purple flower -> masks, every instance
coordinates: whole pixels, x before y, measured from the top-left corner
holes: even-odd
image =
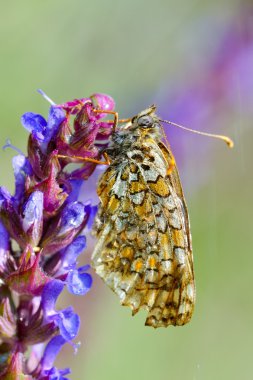
[[[89,218],[89,208],[87,205],[86,207],[80,202],[67,203],[67,205],[62,209],[61,213],[54,218],[46,231],[44,236],[41,241],[41,246],[43,249],[43,255],[50,255],[68,246],[73,240],[81,231],[85,226]]]
[[[0,222],[0,262],[1,262],[5,255],[6,251],[9,251],[10,247],[10,241],[9,234],[1,221]]]
[[[224,133],[224,126],[229,130],[228,134],[231,134],[232,121],[231,116],[239,112],[239,120],[242,114],[252,118],[253,86],[252,66],[253,58],[253,32],[252,25],[253,9],[252,5],[241,6],[241,11],[236,13],[236,18],[231,21],[216,38],[217,42],[215,51],[211,49],[208,53],[209,57],[207,65],[197,69],[196,74],[192,73],[187,81],[172,83],[162,84],[157,101],[160,105],[160,113],[162,118],[171,120],[198,130],[212,132],[215,127],[214,133],[221,133],[221,125]],[[189,151],[193,152],[196,143],[198,152],[197,161],[201,157],[205,157],[205,168],[206,160],[210,157],[208,150],[210,146],[207,138],[202,144],[197,137],[184,133],[180,133],[180,139],[177,132],[166,126],[165,130],[169,138],[172,148],[176,146],[180,154],[178,161],[181,166],[188,163]],[[191,176],[190,169],[195,170],[194,163],[187,166],[188,178],[194,177],[193,187],[197,186],[196,176]],[[208,177],[207,170],[202,170],[204,178],[197,176],[199,180],[205,181]],[[210,35],[214,46],[214,34]],[[214,25],[218,20],[213,20]],[[205,45],[210,47],[210,42]]]
[[[16,157],[15,155],[12,161],[14,173],[15,181],[15,193],[14,198],[18,201],[20,201],[24,195],[25,189],[25,185],[27,177],[32,175],[32,169],[29,161],[25,156],[21,155],[17,155]]]
[[[40,363],[41,369],[39,376],[38,374],[38,379],[41,380],[47,380],[45,379],[54,380],[63,380],[68,379],[64,376],[69,374],[71,369],[67,368],[63,370],[59,370],[53,366],[56,358],[62,347],[66,342],[60,335],[58,335],[51,339],[49,343],[47,345]]]
[[[14,261],[10,255],[11,243],[9,234],[3,223],[2,223],[0,219],[0,279],[2,280],[8,275],[10,268],[14,268]],[[0,298],[1,300],[1,295]]]
[[[34,191],[30,196],[24,206],[23,211],[22,226],[23,230],[29,237],[29,244],[35,247],[38,245],[41,238],[43,227],[43,199],[44,201],[43,193],[39,191]]]
[[[53,138],[54,138],[59,128],[60,124],[64,121],[65,117],[65,112],[61,109],[57,107],[53,106],[49,109],[48,121],[45,120],[41,115],[30,112],[28,112],[21,117],[21,121],[24,127],[31,133],[31,137],[35,139],[39,144],[43,153],[46,153],[48,142]]]
[[[43,141],[46,134],[47,128],[47,123],[46,121],[41,115],[30,112],[28,112],[22,116],[21,121],[23,125],[37,140],[42,141]]]
[[[21,247],[25,249],[29,244],[36,248],[42,234],[43,222],[43,193],[37,191],[31,194],[25,203],[17,204],[16,199],[10,195],[10,194],[5,188],[0,188],[0,215],[5,226],[12,238],[16,240]]]
[[[80,322],[78,315],[74,313],[73,308],[69,307],[63,310],[57,311],[55,309],[55,304],[58,298],[64,287],[64,283],[59,280],[54,280],[45,285],[42,295],[41,302],[44,313],[44,317],[47,322],[54,322],[59,329],[60,334],[65,341],[70,341],[76,337],[79,328]]]
[[[85,248],[87,239],[81,234],[85,227],[89,228],[97,209],[88,202],[83,203],[78,199],[81,187],[86,192],[83,179],[87,179],[95,168],[95,163],[87,162],[87,158],[99,158],[112,130],[112,122],[102,120],[107,113],[96,112],[96,109],[110,111],[114,108],[114,102],[111,97],[101,94],[95,94],[89,97],[58,105],[51,105],[47,121],[42,116],[32,112],[25,113],[21,119],[23,125],[30,133],[28,144],[28,158],[21,154],[13,158],[13,165],[15,180],[15,192],[12,196],[7,189],[0,187],[0,276],[1,283],[0,302],[0,330],[1,350],[0,378],[18,378],[64,380],[69,373],[70,369],[58,370],[54,365],[55,358],[64,344],[69,343],[75,347],[73,341],[77,336],[80,324],[80,319],[71,305],[61,310],[56,309],[56,301],[65,287],[72,294],[81,296],[86,294],[92,286],[92,279],[88,271],[90,265],[78,266],[78,258]],[[80,162],[81,167],[73,172],[65,169],[70,161]],[[27,360],[27,352],[30,348],[32,353]],[[70,115],[75,115],[72,124]]]
[[[92,285],[92,278],[90,274],[86,273],[86,271],[91,267],[88,265],[76,269],[72,269],[69,273],[67,279],[67,287],[70,293],[77,295],[85,295],[90,289]]]
[[[75,265],[78,257],[84,250],[86,246],[86,240],[85,236],[79,235],[62,253],[62,267],[67,270],[71,269],[76,266]]]

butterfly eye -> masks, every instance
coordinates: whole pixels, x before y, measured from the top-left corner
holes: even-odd
[[[143,127],[147,127],[147,128],[152,126],[154,122],[152,117],[148,115],[144,116],[141,116],[138,120],[137,122],[139,126]]]

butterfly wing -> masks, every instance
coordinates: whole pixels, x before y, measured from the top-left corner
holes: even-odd
[[[168,170],[172,156],[169,150],[163,144],[159,145],[152,138],[140,144],[136,144],[127,154],[127,159],[113,163],[101,178],[98,188],[98,194],[101,200],[101,206],[97,217],[96,230],[98,241],[93,254],[92,260],[95,270],[106,283],[119,297],[122,304],[131,307],[133,314],[144,308],[148,310],[146,324],[155,327],[174,325],[182,325],[188,322],[192,315],[195,298],[193,267],[188,217],[187,211],[178,175],[175,167],[169,175]]]

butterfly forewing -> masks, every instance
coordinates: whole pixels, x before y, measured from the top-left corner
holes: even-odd
[[[122,305],[130,306],[134,315],[141,308],[147,309],[148,313],[145,325],[156,327],[172,325],[183,325],[190,320],[193,310],[195,299],[195,292],[190,232],[187,210],[176,166],[171,167],[173,159],[170,149],[161,142],[158,119],[151,108],[134,117],[132,124],[126,129],[122,131],[116,131],[108,152],[112,162],[100,180],[98,187],[98,193],[101,203],[96,222],[96,232],[98,239],[93,255],[93,266],[98,274],[119,297]],[[143,126],[139,120],[147,115],[151,120],[148,125]],[[144,118],[144,123],[148,123]]]

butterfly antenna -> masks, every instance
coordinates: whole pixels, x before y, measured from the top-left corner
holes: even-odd
[[[222,135],[215,134],[204,132],[199,131],[188,128],[173,122],[165,120],[161,120],[160,118],[160,121],[171,125],[187,131],[195,133],[201,135],[205,136],[210,137],[216,138],[225,141],[229,148],[233,148],[234,144],[233,140],[226,136]]]

